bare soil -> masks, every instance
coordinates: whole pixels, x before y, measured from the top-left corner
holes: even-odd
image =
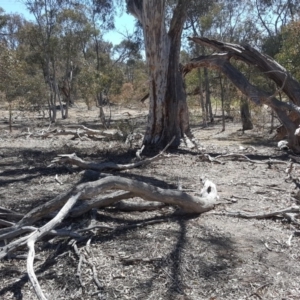
[[[286,179],[286,170],[291,153],[277,150],[276,143],[263,131],[257,129],[241,133],[239,124],[227,122],[225,132],[220,133],[221,126],[217,123],[204,129],[195,124],[192,130],[206,153],[213,157],[221,154],[238,153],[262,163],[253,163],[232,158],[219,158],[225,164],[211,163],[202,159],[199,151],[187,149],[184,145],[171,157],[137,169],[113,173],[126,177],[139,180],[165,188],[176,189],[179,181],[187,191],[196,191],[201,189],[200,177],[206,177],[217,185],[220,199],[214,210],[199,216],[176,215],[176,208],[171,207],[145,212],[124,212],[111,208],[96,211],[96,220],[98,225],[109,225],[117,230],[94,230],[88,243],[76,243],[79,250],[92,264],[83,263],[79,269],[79,260],[70,238],[48,237],[37,243],[36,250],[35,270],[43,291],[49,299],[193,299],[197,300],[250,299],[300,299],[300,239],[295,235],[288,246],[289,236],[299,228],[283,218],[255,219],[245,219],[213,214],[226,211],[267,212],[288,207],[298,202],[294,196],[298,190],[299,166],[296,162],[291,179]],[[115,139],[98,141],[79,139],[72,140],[67,136],[56,136],[46,139],[27,137],[21,133],[47,130],[47,121],[39,118],[37,114],[22,113],[14,114],[13,133],[8,133],[7,111],[2,111],[0,122],[0,206],[24,213],[79,183],[87,180],[82,170],[71,166],[52,165],[50,161],[58,155],[74,153],[86,160],[126,163],[135,161],[136,147],[124,143],[126,136]],[[23,248],[8,259],[0,261],[0,299],[37,299],[26,273],[26,261],[27,249]],[[129,108],[114,108],[112,112],[115,126],[125,133],[133,129],[142,131],[147,111],[141,109],[137,111]],[[70,120],[58,120],[58,124],[81,124],[94,129],[101,129],[97,110],[90,111],[72,107]],[[61,227],[82,228],[91,222],[91,213],[74,220],[66,220]],[[92,265],[94,265],[98,278],[98,287],[94,280]],[[270,158],[287,164],[267,164]],[[63,185],[55,181],[56,174]]]

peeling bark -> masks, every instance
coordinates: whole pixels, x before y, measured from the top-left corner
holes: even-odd
[[[179,59],[182,29],[185,19],[186,8],[189,1],[178,0],[168,30],[165,17],[165,0],[150,0],[146,1],[132,0],[127,0],[127,9],[131,13],[141,22],[143,29],[147,63],[149,72],[150,90],[150,100],[148,122],[144,139],[144,145],[165,146],[173,136],[176,136],[172,146],[178,146],[181,138],[185,135],[191,137],[187,104],[182,73],[180,68]]]

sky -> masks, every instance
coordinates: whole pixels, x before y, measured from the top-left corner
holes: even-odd
[[[124,33],[126,36],[126,32],[132,33],[131,32],[133,31],[134,23],[134,17],[124,12],[123,15],[119,16],[116,17],[116,29],[115,31],[111,31],[105,34],[104,35],[104,39],[107,41],[111,42],[115,45],[120,43],[124,38]],[[28,20],[33,20],[33,18],[31,14],[27,11],[24,5],[21,0],[0,0],[0,7],[4,8],[5,13],[17,13],[21,15],[23,15],[24,18]]]

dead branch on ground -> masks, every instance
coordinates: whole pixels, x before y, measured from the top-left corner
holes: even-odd
[[[225,154],[217,155],[216,157],[212,157],[208,154],[201,154],[201,158],[204,160],[211,162],[214,162],[220,164],[225,164],[225,162],[220,161],[220,158],[231,158],[235,160],[236,162],[236,159],[243,161],[246,161],[255,164],[266,164],[270,165],[275,164],[282,164],[286,165],[287,163],[288,162],[277,160],[275,160],[270,158],[266,161],[253,160],[246,156],[246,155],[238,153],[228,153],[230,154]]]
[[[43,300],[47,300],[43,293],[35,274],[33,265],[34,261],[35,253],[35,242],[38,240],[54,228],[58,226],[66,216],[77,201],[80,196],[80,192],[79,192],[68,200],[56,216],[50,221],[42,227],[36,230],[26,238],[27,245],[29,249],[27,261],[27,269],[28,275],[36,294],[39,299]]]
[[[298,225],[300,224],[296,219],[296,218],[300,213],[300,207],[296,205],[286,208],[277,210],[269,212],[265,212],[251,213],[243,211],[226,211],[228,210],[221,212],[211,212],[210,214],[227,216],[232,217],[242,218],[249,219],[264,219],[274,217],[288,218],[290,221]]]
[[[167,145],[160,153],[153,157],[144,159],[145,160],[140,160],[136,162],[128,164],[119,164],[111,162],[98,163],[94,162],[87,162],[78,157],[75,153],[71,154],[66,154],[58,155],[51,163],[68,164],[75,165],[83,169],[87,169],[101,172],[105,170],[119,170],[117,171],[131,169],[147,165],[151,163],[160,159],[168,157],[168,156],[164,154],[167,149],[172,143],[176,137],[173,137],[171,141]],[[141,152],[138,153],[140,158]]]
[[[72,136],[71,139],[77,139],[77,138],[81,139],[83,138],[97,140],[101,140],[107,138],[112,138],[117,135],[120,134],[118,130],[97,130],[89,128],[83,125],[66,125],[68,126],[63,126],[59,128],[43,130],[39,132],[31,132],[29,131],[20,135],[18,135],[18,137],[22,136],[26,136],[26,138],[32,137],[45,139],[46,138],[51,138],[55,136],[59,136],[63,135],[65,136],[69,135]]]

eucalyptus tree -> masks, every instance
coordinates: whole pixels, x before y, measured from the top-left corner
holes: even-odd
[[[19,32],[26,22],[24,18],[21,16],[17,14],[9,14],[1,13],[1,10],[0,12],[0,41],[4,43],[9,49],[16,50],[19,45],[19,41],[18,34]]]
[[[43,71],[45,81],[49,88],[48,106],[49,108],[49,117],[52,122],[56,122],[56,106],[58,100],[61,108],[62,118],[66,117],[61,100],[58,83],[57,64],[57,49],[59,44],[58,31],[58,17],[62,10],[66,8],[68,4],[68,0],[63,0],[59,1],[55,0],[47,0],[43,1],[35,0],[25,0],[25,4],[30,13],[34,16],[35,20],[31,25],[27,33],[27,39],[31,47],[32,53],[31,52],[32,59],[36,58],[38,64],[40,64]],[[35,51],[36,56],[32,56]]]
[[[56,54],[59,65],[60,76],[59,77],[59,86],[61,94],[63,95],[66,101],[66,112],[65,117],[67,117],[68,105],[74,103],[73,91],[76,82],[76,78],[82,67],[82,63],[85,57],[88,45],[93,35],[93,29],[90,22],[85,14],[81,13],[84,11],[84,7],[76,5],[75,6],[62,10],[57,17],[57,27],[58,25],[57,36],[59,42],[57,45]]]
[[[110,57],[112,49],[112,44],[104,41],[103,34],[109,30],[114,29],[115,5],[114,1],[106,0],[85,0],[76,2],[78,6],[84,7],[85,15],[89,21],[91,29],[91,38],[85,49],[85,58],[86,62],[84,68],[83,73],[88,70],[92,70],[92,74],[93,89],[87,92],[85,99],[89,102],[90,96],[95,92],[96,105],[99,107],[100,112],[99,116],[104,126],[106,126],[105,114],[103,109],[104,101],[110,88],[110,80],[106,79],[110,76],[103,75],[105,71],[110,64]],[[90,64],[93,58],[96,62],[92,62],[95,66],[95,70]],[[84,77],[80,76],[80,81],[85,81]],[[82,92],[85,88],[84,86],[81,89]]]
[[[258,17],[258,23],[261,30],[261,47],[263,52],[273,57],[279,52],[282,41],[281,32],[281,28],[285,26],[296,19],[299,15],[300,9],[300,2],[297,0],[255,0],[255,7],[256,13]]]
[[[148,122],[144,138],[144,144],[147,146],[151,145],[158,146],[166,145],[175,135],[175,139],[172,146],[179,146],[181,137],[192,137],[190,130],[188,110],[183,79],[180,66],[180,57],[181,37],[188,7],[192,0],[184,0],[172,1],[168,7],[165,0],[126,0],[127,10],[138,19],[143,29],[145,51],[149,75],[150,89],[150,100]]]
[[[300,81],[300,73],[299,69],[300,61],[300,20],[295,20],[290,23],[282,28],[280,33],[282,42],[281,46],[278,52],[275,57],[279,63],[285,66],[288,71],[295,77]]]

